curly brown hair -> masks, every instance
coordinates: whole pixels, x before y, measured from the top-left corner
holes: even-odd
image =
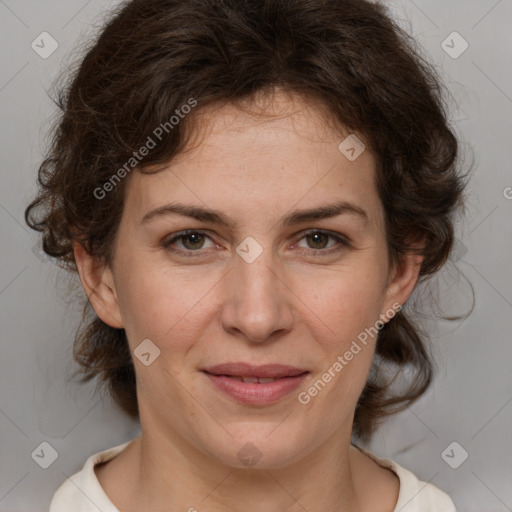
[[[89,253],[110,266],[122,211],[127,179],[120,180],[103,198],[98,193],[119,169],[142,147],[158,126],[167,125],[165,136],[134,168],[141,172],[154,172],[184,150],[194,130],[195,111],[213,103],[249,104],[256,94],[279,87],[319,102],[339,125],[361,135],[376,161],[377,189],[384,208],[387,243],[391,264],[400,265],[400,256],[412,252],[412,241],[424,240],[418,284],[436,272],[447,262],[454,242],[454,215],[463,209],[467,174],[462,173],[457,138],[448,124],[446,90],[433,66],[424,58],[418,44],[392,18],[384,5],[362,0],[145,0],[124,2],[113,9],[98,34],[84,50],[75,69],[58,82],[57,105],[61,110],[46,157],[38,170],[39,193],[25,210],[25,220],[32,229],[42,232],[43,252],[55,258],[60,267],[77,274],[72,241],[80,242]],[[406,408],[430,387],[434,366],[425,336],[404,308],[379,330],[373,366],[356,408],[352,435],[368,441],[381,418]],[[83,381],[97,377],[125,412],[138,418],[135,370],[124,329],[114,328],[101,321],[85,298],[83,317],[75,338],[74,353]],[[412,367],[413,377],[407,388],[398,394],[391,391],[391,377],[381,368],[392,366],[399,371]],[[192,97],[198,102],[192,113],[171,128],[169,120]]]

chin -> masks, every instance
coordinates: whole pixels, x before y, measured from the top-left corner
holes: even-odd
[[[283,432],[272,431],[276,424],[269,429],[266,423],[265,428],[255,429],[250,427],[240,428],[235,434],[231,431],[233,438],[228,436],[220,444],[215,446],[209,445],[208,452],[220,462],[230,467],[244,469],[278,469],[289,465],[299,459],[305,448],[298,443],[294,436],[290,436],[290,432],[283,429]]]

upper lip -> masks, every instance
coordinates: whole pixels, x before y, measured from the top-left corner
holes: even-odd
[[[242,377],[275,378],[279,378],[295,376],[308,372],[306,369],[280,364],[268,364],[256,366],[241,362],[235,362],[233,363],[226,363],[208,367],[202,370],[208,373],[215,375],[235,376]]]

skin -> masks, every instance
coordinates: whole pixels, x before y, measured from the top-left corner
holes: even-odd
[[[75,244],[75,255],[82,285],[100,319],[114,327],[125,329],[132,352],[144,339],[151,339],[161,353],[148,367],[134,357],[142,434],[114,459],[96,467],[97,479],[119,510],[152,510],[277,512],[306,510],[392,512],[398,499],[399,479],[350,444],[355,405],[366,382],[377,338],[369,338],[368,343],[306,406],[297,401],[298,392],[306,390],[346,351],[356,336],[410,297],[416,283],[422,257],[405,256],[401,268],[390,268],[384,231],[384,213],[375,185],[375,160],[368,149],[351,162],[337,148],[347,135],[325,124],[326,114],[313,101],[278,90],[271,101],[257,102],[249,112],[229,105],[198,111],[202,131],[197,143],[176,157],[164,171],[149,176],[134,171],[128,178],[125,204],[111,269],[90,257],[79,244]],[[215,364],[238,361],[260,364],[277,362],[307,369],[311,372],[299,390],[272,405],[244,406],[216,390],[199,368]],[[368,212],[368,222],[351,213],[283,228],[279,220],[292,210],[313,208],[338,200],[351,201]],[[163,216],[141,225],[144,214],[173,200],[219,211],[236,223],[230,228],[179,216]],[[162,247],[164,242],[185,229],[206,230],[206,237],[176,240],[171,248],[200,255],[189,259]],[[264,251],[253,263],[247,263],[235,250],[247,236],[253,237]],[[236,454],[249,441],[262,453],[256,466],[246,467]],[[333,238],[303,234],[311,228],[350,238],[350,246],[342,246]],[[320,253],[337,245],[341,250],[328,256]]]

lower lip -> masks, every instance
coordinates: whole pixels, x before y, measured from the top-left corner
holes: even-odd
[[[212,375],[204,372],[216,388],[240,402],[247,405],[265,405],[273,403],[283,398],[298,388],[308,375],[307,373],[292,377],[286,377],[267,383],[247,383],[225,376]]]

